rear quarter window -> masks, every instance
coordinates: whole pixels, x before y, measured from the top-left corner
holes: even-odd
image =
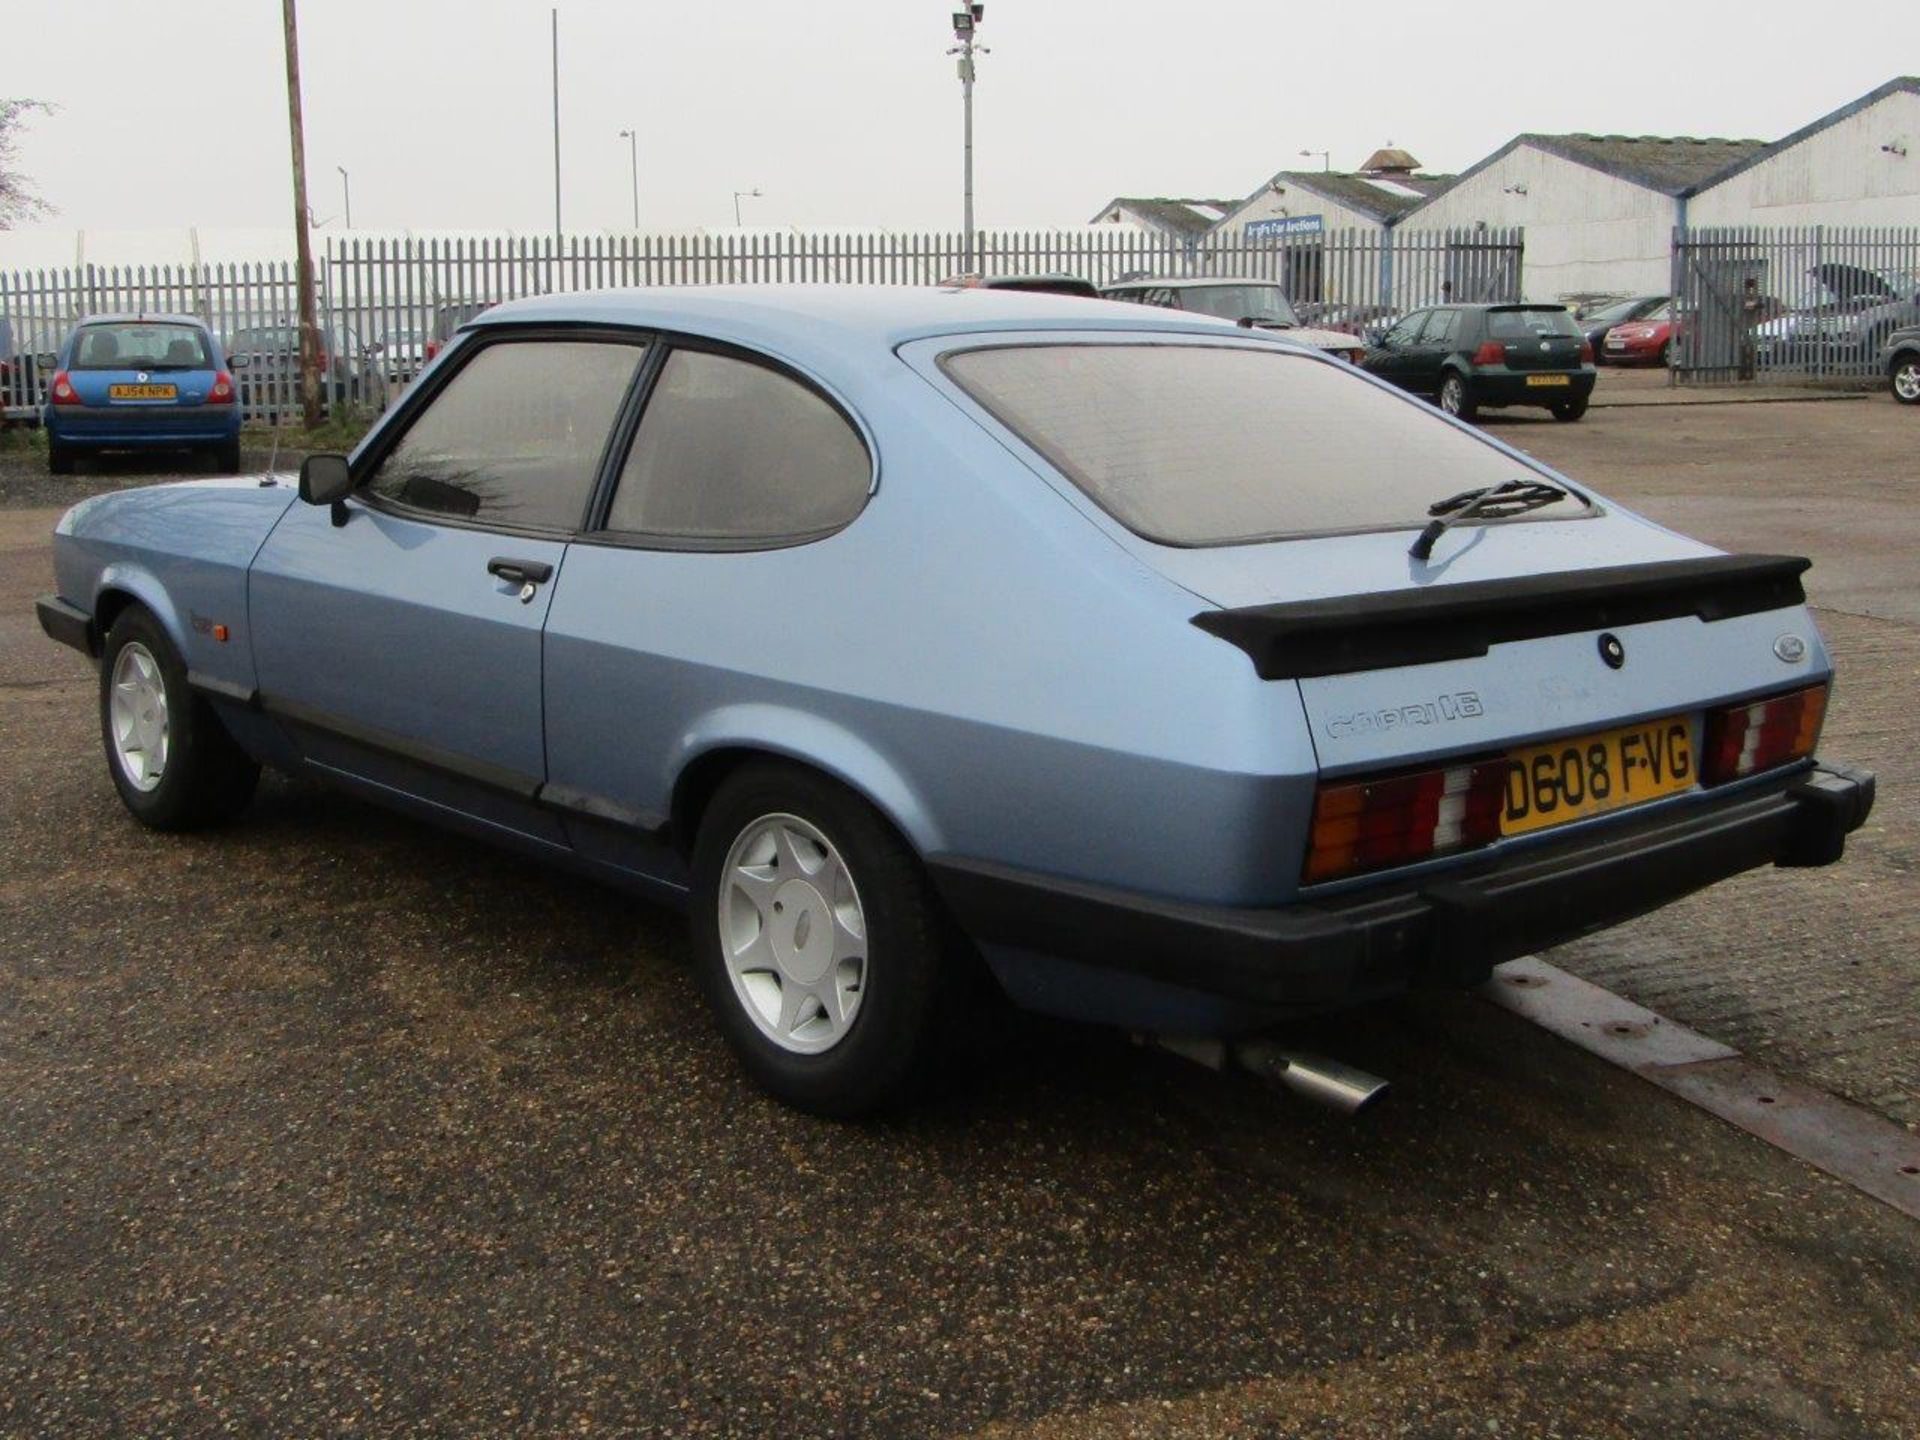
[[[1541,472],[1439,417],[1434,411],[1328,361],[1242,345],[1084,344],[1007,346],[950,352],[939,362],[949,377],[1121,523],[1146,539],[1177,546],[1228,545],[1320,533],[1423,526],[1432,503],[1467,489]],[[1530,518],[1589,513],[1584,501],[1571,497]]]

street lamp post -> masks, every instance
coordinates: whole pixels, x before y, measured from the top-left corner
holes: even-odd
[[[337,165],[336,168],[342,178],[343,196],[344,224],[348,231],[352,229],[349,173],[345,167]]]
[[[958,56],[957,69],[963,93],[963,270],[970,272],[975,268],[973,185],[973,92],[976,53],[990,53],[987,47],[976,44],[976,32],[984,17],[984,2],[975,0],[952,12],[954,34],[958,43],[947,52]]]
[[[747,191],[732,191],[736,228],[742,225],[740,206],[741,198],[761,198],[763,193],[757,186]]]
[[[631,181],[632,211],[632,224],[635,231],[639,229],[639,217],[637,183],[637,133],[629,129],[624,129],[619,132],[621,137],[629,140]]]
[[[1323,160],[1323,172],[1330,173],[1330,151],[1313,151],[1309,149],[1304,149],[1298,153],[1303,158],[1311,158],[1317,155]]]

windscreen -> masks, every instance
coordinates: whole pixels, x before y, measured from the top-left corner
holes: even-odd
[[[136,322],[83,327],[76,342],[72,370],[171,369],[211,369],[212,359],[204,334],[195,327],[177,324]]]
[[[1489,311],[1487,317],[1487,332],[1490,338],[1501,340],[1524,339],[1537,336],[1578,336],[1580,332],[1570,313],[1563,308],[1543,309],[1498,309]]]
[[[1179,546],[1221,545],[1327,532],[1424,526],[1430,505],[1465,490],[1541,473],[1415,402],[1332,363],[1264,348],[1173,344],[1044,344],[959,351],[943,357],[942,366],[958,384],[1125,526],[1148,539]],[[1584,502],[1569,496],[1533,518],[1584,513]]]
[[[1216,285],[1184,287],[1181,291],[1181,308],[1235,321],[1249,319],[1257,323],[1293,327],[1299,324],[1298,317],[1280,287],[1273,285],[1249,284]]]

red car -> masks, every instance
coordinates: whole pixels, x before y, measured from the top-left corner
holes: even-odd
[[[1668,364],[1675,327],[1669,303],[1638,320],[1615,325],[1606,332],[1602,349],[1606,363],[1622,365],[1644,364],[1664,366]]]

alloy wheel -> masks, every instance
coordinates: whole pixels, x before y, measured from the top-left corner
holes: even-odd
[[[1896,396],[1905,403],[1920,403],[1920,361],[1908,360],[1895,367],[1892,374],[1892,387]]]
[[[732,844],[721,871],[718,901],[718,931],[733,992],[756,1027],[779,1047],[795,1054],[817,1054],[833,1048],[846,1036],[856,1017],[864,995],[867,967],[867,922],[854,878],[837,849],[822,831],[802,817],[780,813],[763,816],[745,826]]]
[[[166,688],[159,664],[149,649],[139,641],[130,641],[119,650],[113,668],[109,714],[115,759],[127,781],[142,793],[154,791],[164,775],[169,751],[170,733]]]

